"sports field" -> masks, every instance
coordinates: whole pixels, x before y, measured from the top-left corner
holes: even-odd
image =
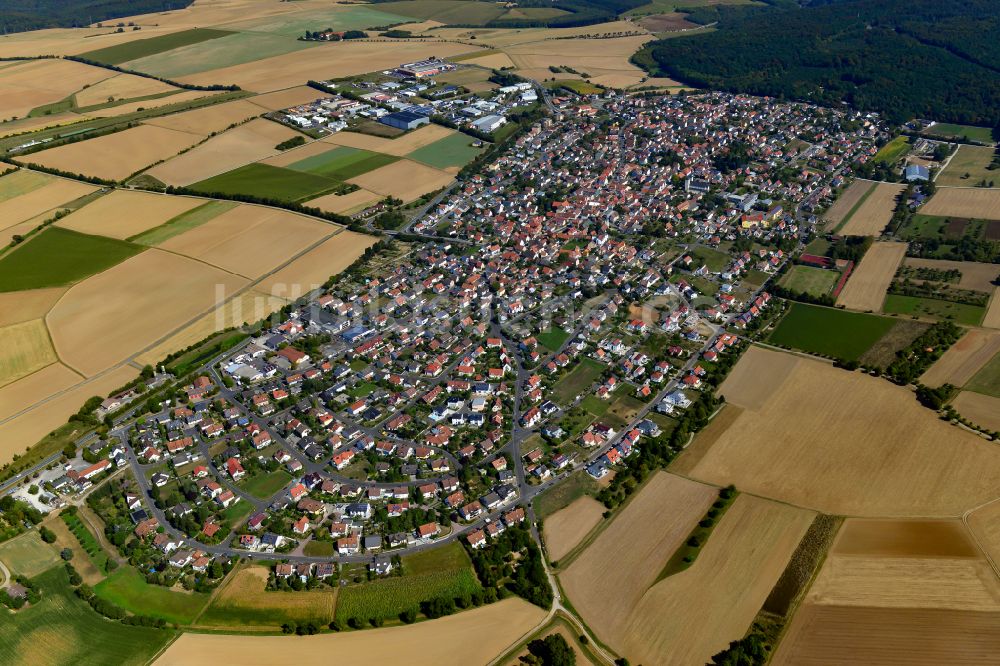
[[[792,302],[788,311],[767,340],[773,344],[790,347],[812,353],[848,360],[857,360],[873,345],[892,328],[895,322],[891,319],[874,315],[850,312],[838,309]]]
[[[829,294],[836,285],[841,276],[839,272],[802,265],[795,265],[789,271],[780,281],[781,286],[794,292],[807,294],[817,297]]]
[[[886,292],[907,249],[907,244],[894,242],[874,242],[852,274],[837,300],[837,305],[855,310],[868,311],[880,311]]]
[[[57,227],[51,227],[0,257],[0,291],[15,291],[67,285],[100,272],[141,252],[143,248],[124,241],[81,233]]]
[[[993,139],[992,130],[987,127],[980,127],[947,123],[934,123],[927,131],[927,133],[942,136],[959,138],[963,138],[988,144],[993,143]]]
[[[745,409],[688,473],[693,478],[717,484],[735,484],[738,489],[832,514],[866,516],[954,516],[997,496],[993,479],[1000,470],[1000,450],[975,435],[948,425],[914,399],[910,391],[879,378],[835,368],[821,362],[752,346],[719,389],[729,403]],[[782,381],[757,381],[775,363],[792,366]]]
[[[992,164],[995,156],[995,149],[991,147],[961,145],[944,170],[938,176],[935,182],[938,186],[949,187],[973,187],[984,181],[988,183],[992,181],[1000,186],[1000,175],[995,169],[991,170],[987,168]]]
[[[286,201],[295,202],[316,197],[342,187],[342,182],[326,177],[258,163],[253,163],[192,184],[190,188],[207,194],[218,193],[230,195],[241,194],[265,197]]]
[[[317,175],[340,180],[346,180],[392,163],[396,161],[397,157],[354,148],[342,147],[332,149],[287,165],[288,169]]]

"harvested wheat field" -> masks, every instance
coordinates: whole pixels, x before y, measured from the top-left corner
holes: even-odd
[[[556,561],[568,553],[580,543],[601,521],[605,507],[599,502],[588,496],[583,496],[548,517],[544,523],[543,536],[550,561]]]
[[[104,108],[99,108],[81,113],[75,117],[84,119],[93,118],[105,118],[134,113],[141,109],[151,109],[176,104],[206,97],[220,93],[192,90],[182,90],[179,92],[158,98],[127,102]]]
[[[35,319],[0,328],[0,339],[3,343],[0,347],[0,387],[30,374],[58,360],[53,349],[43,320]]]
[[[16,63],[0,70],[0,118],[24,117],[34,108],[60,101],[89,84],[94,84],[113,75],[108,70],[62,59],[42,59]]]
[[[77,412],[87,399],[96,395],[104,396],[139,376],[139,370],[130,366],[124,366],[69,387],[60,387],[55,385],[35,386],[39,391],[32,404],[26,404],[12,416],[0,420],[0,464],[10,461],[14,454],[19,454],[56,428],[64,424],[71,415]],[[0,390],[13,389],[56,366],[49,367]],[[29,398],[23,397],[22,402],[27,403]],[[0,400],[0,410],[4,406]]]
[[[112,180],[123,180],[154,163],[169,158],[201,141],[202,137],[198,135],[149,125],[141,125],[126,130],[88,140],[55,147],[31,155],[25,160],[50,168]]]
[[[363,254],[366,249],[379,240],[372,236],[344,230],[325,241],[321,244],[259,282],[255,286],[257,290],[282,299],[292,300],[322,285],[332,276],[339,273],[348,267]]]
[[[31,219],[41,216],[50,217],[49,213],[53,213],[61,206],[95,191],[97,188],[91,185],[72,180],[57,178],[51,178],[42,186],[15,197],[0,202],[0,229],[7,229]],[[12,174],[6,178],[19,174]]]
[[[323,143],[328,143],[336,145],[369,150],[395,156],[404,156],[420,148],[457,133],[455,131],[437,124],[427,124],[415,130],[406,133],[394,139],[390,139],[362,134],[354,132],[339,132],[320,140]]]
[[[255,279],[285,263],[339,231],[342,227],[286,211],[243,205],[224,213],[204,224],[172,238],[161,244],[160,248],[194,258],[240,276]]]
[[[813,513],[760,498],[743,495],[738,498],[716,527],[695,563],[688,569],[665,579],[650,588],[630,613],[628,627],[620,641],[610,640],[609,644],[634,663],[653,664],[699,664],[708,662],[713,655],[743,636],[783,571],[814,517]]]
[[[226,297],[247,284],[247,280],[191,259],[155,249],[150,249],[72,287],[49,313],[46,319],[56,349],[65,364],[88,376],[92,376],[156,343],[212,308],[219,293]]]
[[[615,87],[624,87],[637,84],[647,73],[630,62],[630,58],[644,44],[654,38],[650,35],[639,36],[603,39],[596,43],[593,39],[552,39],[502,47],[523,75],[540,80],[551,76],[550,66],[568,66],[586,74],[595,80],[604,79],[603,84]]]
[[[630,628],[633,611],[678,546],[687,538],[690,531],[717,497],[717,488],[659,471],[584,551],[570,565],[559,577],[564,590],[575,608],[602,640],[615,648],[621,647]]]
[[[382,200],[382,196],[361,188],[353,192],[344,195],[330,194],[305,202],[304,205],[315,207],[328,212],[343,214],[350,214],[368,207]]]
[[[300,134],[289,128],[268,120],[256,119],[211,138],[206,142],[147,171],[147,174],[168,185],[188,185],[253,162],[278,154],[276,145]]]
[[[347,181],[368,190],[384,196],[393,196],[400,199],[405,203],[416,199],[423,195],[446,186],[454,180],[454,175],[407,159],[402,159],[393,163],[358,176]]]
[[[253,290],[247,290],[238,295],[162,342],[138,355],[135,360],[141,365],[156,365],[170,354],[186,348],[203,340],[213,334],[228,328],[259,321],[270,315],[286,305],[288,301]]]
[[[981,325],[985,327],[996,329],[1000,329],[1000,286],[994,289]]]
[[[51,395],[69,388],[81,382],[84,378],[60,363],[54,363],[12,383],[0,388],[0,423]]]
[[[402,654],[418,655],[421,663],[462,666],[487,663],[517,642],[545,618],[545,611],[518,598],[510,598],[500,602],[419,624],[352,632],[301,637],[294,640],[281,636],[236,636],[184,633],[154,662],[158,666],[215,666],[221,662],[258,666],[288,661],[305,666],[330,664],[332,654],[342,663],[395,663]]]
[[[61,296],[66,291],[65,287],[50,288],[10,292],[0,292],[0,327],[43,317]]]
[[[972,218],[1000,220],[1000,190],[976,188],[939,188],[936,193],[920,210],[920,214],[939,216],[951,216],[963,218]]]
[[[775,663],[982,663],[981,650],[994,644],[992,636],[1000,625],[1000,582],[961,521],[874,521],[847,519],[820,572],[775,654]],[[892,659],[885,661],[882,640],[894,650]]]
[[[124,74],[119,74],[110,77],[81,90],[75,94],[77,106],[82,107],[105,104],[112,98],[116,100],[126,99],[179,91],[180,89],[155,79]]]
[[[204,614],[200,626],[214,626],[229,627],[245,625],[244,617],[260,613],[271,617],[300,622],[317,621],[330,622],[334,617],[337,589],[306,591],[291,593],[279,591],[265,591],[269,573],[268,567],[250,565],[239,569],[228,578]],[[274,630],[280,629],[280,620],[271,625]],[[264,622],[254,622],[254,624],[267,624]]]
[[[907,244],[894,242],[875,242],[864,256],[847,283],[837,300],[837,305],[861,311],[880,311],[885,298],[885,294],[906,251]]]
[[[965,385],[996,353],[1000,352],[1000,331],[991,331],[979,329],[970,329],[953,345],[920,377],[919,381],[928,386],[937,387],[947,383],[960,387]]]
[[[914,267],[932,268],[938,270],[958,270],[961,274],[961,278],[958,284],[959,288],[990,293],[995,289],[993,282],[1000,273],[1000,265],[988,263],[925,259],[907,257],[904,261],[904,265]]]
[[[24,169],[15,169],[14,171],[0,177],[0,202],[4,202],[24,195],[55,181],[54,178],[43,173]]]
[[[232,125],[261,115],[265,112],[258,106],[244,99],[240,99],[147,120],[144,124],[158,127],[206,136],[214,132],[220,132]]]
[[[61,219],[56,225],[62,227],[84,233],[124,239],[140,234],[204,203],[199,199],[138,191],[124,190],[114,190]]]
[[[269,111],[280,110],[312,102],[316,100],[328,98],[332,96],[308,86],[297,86],[295,87],[255,96],[246,100]]]
[[[691,477],[720,485],[733,484],[746,491],[833,514],[864,516],[953,516],[996,495],[996,480],[1000,474],[1000,450],[976,436],[947,424],[917,402],[910,391],[881,379],[839,369],[818,361],[797,357],[795,369],[780,385],[771,387],[772,396],[760,409],[746,409],[693,468]],[[753,386],[742,375],[759,373],[773,363],[785,362],[780,353],[753,346],[733,369],[734,385]],[[739,406],[758,399],[730,391],[726,398]]]
[[[492,69],[501,69],[507,67],[515,67],[514,63],[506,53],[500,52],[469,59],[463,60],[462,64],[475,65]]]
[[[299,85],[308,80],[327,80],[395,67],[401,63],[419,60],[432,56],[444,58],[475,49],[463,44],[433,42],[394,42],[390,43],[350,41],[325,43],[309,49],[309,53],[292,52],[247,63],[202,72],[180,78],[181,82],[202,85],[223,83],[237,85],[244,89],[262,93],[280,90]]]
[[[969,391],[961,391],[951,404],[958,412],[974,424],[993,431],[1000,431],[1000,398]]]
[[[75,113],[66,112],[36,117],[23,118],[15,121],[0,122],[0,138],[22,133],[30,132],[51,127],[63,126],[80,122],[87,119]]]
[[[684,475],[689,475],[691,471],[719,439],[723,437],[728,430],[743,412],[741,408],[727,399],[727,403],[716,414],[705,428],[698,432],[681,454],[668,467],[669,471]]]
[[[993,501],[970,512],[964,516],[965,524],[978,545],[989,559],[995,563],[1000,562],[1000,501]]]
[[[875,186],[839,232],[844,235],[869,236],[877,236],[881,234],[891,219],[898,194],[904,189],[904,185],[880,183]]]

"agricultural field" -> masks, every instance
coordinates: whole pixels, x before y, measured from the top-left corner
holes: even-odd
[[[896,163],[910,148],[909,136],[901,135],[896,137],[881,148],[876,154],[873,159],[877,162],[891,165]]]
[[[1000,172],[996,168],[990,169],[996,153],[993,147],[961,145],[944,170],[938,176],[935,181],[938,186],[945,187],[974,187],[983,181],[992,182],[1000,185]]]
[[[92,85],[112,75],[108,70],[62,59],[44,59],[19,62],[0,70],[0,119],[5,120],[26,117],[35,110],[59,103],[85,86]],[[46,115],[42,109],[37,115]],[[70,110],[67,103],[63,110]]]
[[[405,202],[413,201],[423,195],[444,187],[451,183],[454,177],[452,174],[430,167],[408,159],[402,159],[388,165],[353,178],[347,181],[360,187],[384,196],[393,196]]]
[[[987,654],[1000,647],[994,635],[1000,620],[1000,582],[960,521],[907,521],[847,519],[824,564],[775,654],[775,664],[825,663],[830,664],[885,662],[891,653],[891,660],[917,664],[978,662],[974,655]]]
[[[32,578],[62,562],[54,546],[44,543],[35,529],[0,544],[0,561],[15,575],[21,575]]]
[[[598,85],[615,88],[624,88],[638,84],[648,75],[630,61],[631,56],[646,42],[653,39],[652,35],[634,36],[603,39],[596,46],[592,39],[547,39],[510,45],[503,48],[523,76],[540,80],[551,77],[550,66],[567,66],[586,74],[589,81]],[[633,24],[629,30],[636,31]]]
[[[864,353],[858,360],[860,364],[866,367],[887,368],[896,358],[898,352],[906,348],[931,327],[931,323],[916,321],[909,319],[897,319],[892,328]]]
[[[581,497],[596,494],[598,487],[597,482],[583,471],[579,471],[570,475],[567,479],[541,493],[534,499],[533,504],[536,514],[540,519],[545,520],[549,516],[566,507]]]
[[[953,216],[963,218],[977,219],[1000,220],[1000,190],[976,188],[941,188],[935,194],[920,210],[921,214],[935,216]]]
[[[71,588],[64,568],[59,565],[34,578],[42,592],[42,600],[37,604],[9,616],[0,625],[0,652],[16,663],[103,664],[119,664],[123,666],[141,666],[149,662],[176,634],[171,630],[129,626],[108,620],[94,612],[86,602],[76,597]]]
[[[930,134],[952,138],[962,138],[987,144],[992,144],[993,140],[992,129],[985,127],[979,127],[947,123],[935,123],[925,131]]]
[[[986,307],[953,302],[940,299],[917,297],[895,294],[887,294],[882,310],[888,314],[899,314],[915,317],[954,321],[959,324],[970,326],[977,326],[982,321]]]
[[[200,135],[148,125],[141,125],[132,128],[87,140],[47,149],[24,157],[24,161],[67,172],[117,181],[123,180],[154,163],[171,157],[201,141]]]
[[[253,163],[189,185],[191,189],[208,194],[218,193],[226,195],[240,194],[271,198],[291,202],[296,202],[313,198],[344,187],[342,182],[329,178],[260,163]]]
[[[906,267],[927,268],[946,271],[955,269],[961,273],[961,278],[957,285],[959,288],[992,293],[995,288],[994,282],[1000,274],[1000,265],[987,263],[952,261],[906,257],[903,262]]]
[[[0,178],[0,233],[26,233],[50,217],[60,208],[97,191],[94,186],[71,180],[58,178],[21,169]],[[31,221],[26,225],[22,224]]]
[[[788,311],[767,340],[772,344],[789,347],[812,353],[848,360],[857,360],[892,328],[895,322],[891,319],[876,315],[848,312],[843,310],[799,303],[791,303]]]
[[[206,137],[212,133],[222,132],[231,126],[261,115],[264,111],[257,105],[252,103],[247,99],[239,99],[221,103],[146,120],[145,125],[153,126]]]
[[[210,599],[208,594],[173,590],[161,586],[148,584],[143,576],[131,567],[122,567],[93,588],[97,595],[133,613],[161,618],[171,623],[190,624]]]
[[[447,666],[462,666],[486,663],[517,642],[545,618],[545,611],[519,598],[510,598],[503,601],[442,618],[417,624],[360,631],[333,633],[303,637],[292,640],[284,636],[257,636],[185,633],[156,660],[157,666],[216,666],[220,663],[261,663],[288,662],[310,666],[328,663],[332,654],[345,663],[393,663],[402,654],[420,654],[420,661]]]
[[[713,655],[743,636],[783,571],[816,514],[812,512],[743,494],[738,497],[713,531],[697,560],[684,572],[666,578],[649,588],[632,611],[629,625],[621,641],[610,643],[635,663],[708,663]]]
[[[867,311],[880,311],[886,292],[906,251],[907,245],[903,243],[887,242],[875,242],[866,253],[852,274],[837,300],[837,305],[856,310]]]
[[[834,203],[824,214],[824,218],[831,222],[831,228],[837,228],[848,219],[871,193],[877,185],[871,181],[857,179],[849,187],[843,191]]]
[[[188,210],[170,218],[160,224],[128,238],[129,241],[146,246],[156,246],[174,237],[196,228],[241,205],[235,202],[227,201],[208,201],[193,198],[184,200],[194,202],[197,207]]]
[[[966,389],[980,393],[1000,398],[1000,348],[1000,341],[996,341],[996,334],[991,334],[988,347],[989,351],[998,350],[987,362],[986,361],[970,380],[964,384]]]
[[[0,386],[4,386],[51,364],[58,360],[52,347],[44,321],[36,319],[3,327],[0,327],[0,340],[4,341],[0,349]]]
[[[1000,329],[1000,286],[994,290],[983,319],[982,326],[996,329]]]
[[[318,208],[325,211],[344,215],[355,213],[379,202],[384,197],[360,188],[352,192],[340,195],[336,194],[326,195],[302,202],[306,205]]]
[[[971,391],[963,391],[950,403],[953,408],[975,425],[997,432],[1000,431],[1000,398]]]
[[[496,3],[473,1],[447,0],[405,0],[397,2],[388,2],[379,4],[379,9],[393,14],[406,16],[421,20],[430,20],[444,24],[480,25],[499,18],[504,13],[504,8]]]
[[[196,28],[145,39],[141,39],[96,50],[82,53],[81,56],[90,60],[116,65],[129,61],[158,54],[178,48],[222,37],[231,34],[227,31],[207,28]]]
[[[717,496],[717,488],[658,471],[601,533],[559,576],[561,584],[573,606],[601,640],[618,649],[624,644],[632,623],[636,621],[634,612],[672,554],[687,536]]]
[[[331,276],[339,273],[352,264],[369,247],[377,241],[376,237],[344,230],[333,236],[259,282],[256,286],[259,291],[273,296],[292,300],[325,283]]]
[[[419,149],[438,141],[456,135],[455,131],[437,124],[430,123],[412,131],[407,132],[395,138],[374,137],[370,135],[347,131],[343,131],[321,139],[319,143],[325,143],[403,157]]]
[[[285,622],[332,621],[337,594],[337,589],[329,589],[297,592],[265,591],[269,568],[250,564],[233,572],[198,620],[198,626],[219,628],[243,626],[269,627],[276,628]]]
[[[15,291],[44,288],[71,284],[110,268],[141,252],[143,248],[124,241],[81,233],[57,227],[50,227],[4,255],[0,256],[0,291]]]
[[[689,471],[691,478],[721,485],[734,484],[738,489],[832,514],[864,516],[953,516],[996,496],[992,479],[1000,470],[1000,451],[979,437],[949,425],[915,401],[911,392],[884,380],[831,367],[824,363],[752,346],[719,389],[729,404],[744,408],[734,422]],[[782,381],[762,384],[754,380],[774,364],[793,365]]]
[[[575,500],[566,507],[557,511],[547,518],[544,523],[543,535],[547,553],[550,561],[557,561],[576,547],[601,521],[605,507],[594,499],[585,495]]]
[[[217,175],[277,154],[276,145],[300,134],[289,128],[268,120],[257,119],[224,132],[184,153],[146,171],[145,175],[150,176],[167,185],[188,185]]]
[[[411,159],[439,169],[458,169],[474,159],[483,151],[483,147],[475,147],[471,144],[476,140],[459,132],[412,151],[408,156]]]
[[[789,271],[779,282],[781,286],[794,292],[807,294],[817,297],[829,294],[840,280],[840,272],[802,265],[795,265]]]
[[[319,154],[286,165],[288,169],[317,175],[341,181],[349,179],[395,162],[397,157],[355,148],[341,147],[331,149]]]
[[[928,386],[935,387],[948,383],[960,387],[964,386],[992,359],[1000,352],[1000,332],[977,329],[970,329],[935,362],[920,378],[920,382]]]
[[[59,220],[55,226],[86,234],[97,235],[123,240],[130,239],[204,204],[202,200],[139,191],[123,190],[114,190]],[[143,211],[138,216],[135,211]]]
[[[839,232],[844,235],[869,236],[879,236],[891,220],[897,197],[904,189],[903,185],[883,183],[879,183],[871,190],[849,211]]]
[[[259,106],[268,111],[280,110],[330,97],[331,96],[308,86],[303,85],[295,87],[254,96],[245,100],[253,104]]]

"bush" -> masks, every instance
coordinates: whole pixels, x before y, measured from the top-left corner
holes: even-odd
[[[64,561],[68,561],[72,560],[73,556],[73,552],[70,548],[65,548],[60,551],[60,556]]]

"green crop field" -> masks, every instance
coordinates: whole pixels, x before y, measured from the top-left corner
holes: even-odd
[[[444,546],[403,558],[403,576],[391,576],[360,584],[341,588],[337,599],[336,618],[344,623],[352,617],[366,622],[369,618],[380,618],[390,621],[394,620],[405,610],[419,607],[420,603],[438,597],[454,597],[471,594],[479,590],[480,586],[464,548],[457,542],[452,542]]]
[[[94,590],[97,595],[132,613],[165,619],[169,623],[190,624],[209,601],[209,594],[171,590],[165,587],[147,583],[143,576],[130,566],[118,570],[96,586]]]
[[[50,227],[0,257],[0,292],[22,290],[67,285],[107,269],[144,250],[145,248],[125,241],[85,234],[57,227]]]
[[[803,293],[818,297],[829,294],[836,285],[840,276],[839,272],[801,265],[796,265],[783,277],[780,283],[785,288],[798,293]]]
[[[985,365],[981,368],[965,386],[964,388],[968,390],[1000,398],[1000,353],[998,353]]]
[[[856,360],[892,328],[895,322],[890,318],[798,303],[793,303],[777,327],[771,334],[769,340],[773,344],[790,347],[804,351],[847,360]]]
[[[975,326],[981,322],[985,312],[985,307],[951,302],[943,300],[894,294],[887,294],[883,308],[883,312],[950,320],[956,323]]]
[[[339,147],[288,165],[288,169],[312,174],[343,181],[360,175],[395,162],[399,157],[348,147]]]
[[[404,1],[379,3],[378,8],[383,11],[424,20],[432,20],[447,24],[481,25],[498,18],[507,10],[498,3],[480,2],[472,0],[402,0]]]
[[[584,358],[576,367],[558,381],[553,388],[552,399],[559,404],[566,404],[582,391],[586,389],[599,379],[605,369],[605,366],[593,360]]]
[[[318,42],[299,41],[284,35],[249,32],[235,33],[121,63],[123,67],[171,79],[175,79],[213,69],[233,66],[314,47]],[[318,26],[313,29],[323,29],[327,26]]]
[[[131,242],[147,246],[153,246],[158,245],[173,237],[202,225],[238,205],[235,201],[211,201],[177,216],[160,225],[128,239]]]
[[[137,40],[83,53],[81,57],[100,62],[116,65],[125,62],[169,51],[173,49],[223,37],[232,34],[230,31],[202,28],[194,28],[151,38]]]
[[[908,136],[900,135],[888,143],[879,150],[874,157],[875,161],[893,165],[902,155],[906,153],[910,146]]]
[[[4,176],[0,177],[0,202],[14,198],[38,189],[47,184],[53,182],[52,178],[39,172],[18,169]]]
[[[406,157],[439,169],[463,166],[482,153],[483,147],[476,148],[471,145],[476,139],[461,133],[456,133],[413,151]]]
[[[176,633],[170,630],[131,626],[108,620],[93,611],[87,603],[74,595],[64,568],[58,565],[34,579],[43,597],[37,604],[12,614],[4,613],[4,621],[0,623],[0,655],[4,655],[3,662],[14,664],[56,664],[68,666],[80,664],[103,665],[140,666],[149,662]]]
[[[536,336],[540,345],[551,351],[555,351],[560,348],[565,341],[569,338],[570,334],[565,330],[559,327],[551,327]]]
[[[247,492],[259,498],[268,498],[272,495],[277,492],[291,480],[291,475],[282,468],[273,472],[260,474],[246,481],[241,482],[239,486]]]
[[[989,144],[993,142],[992,130],[989,128],[955,124],[949,123],[937,123],[927,130],[927,133],[939,136],[959,138]]]
[[[54,547],[42,541],[37,531],[33,530],[0,544],[0,559],[13,574],[26,576],[31,578],[60,563],[60,559]]]
[[[207,193],[240,194],[271,198],[293,202],[314,198],[343,186],[342,182],[326,177],[258,163],[253,163],[190,185],[191,189]]]

